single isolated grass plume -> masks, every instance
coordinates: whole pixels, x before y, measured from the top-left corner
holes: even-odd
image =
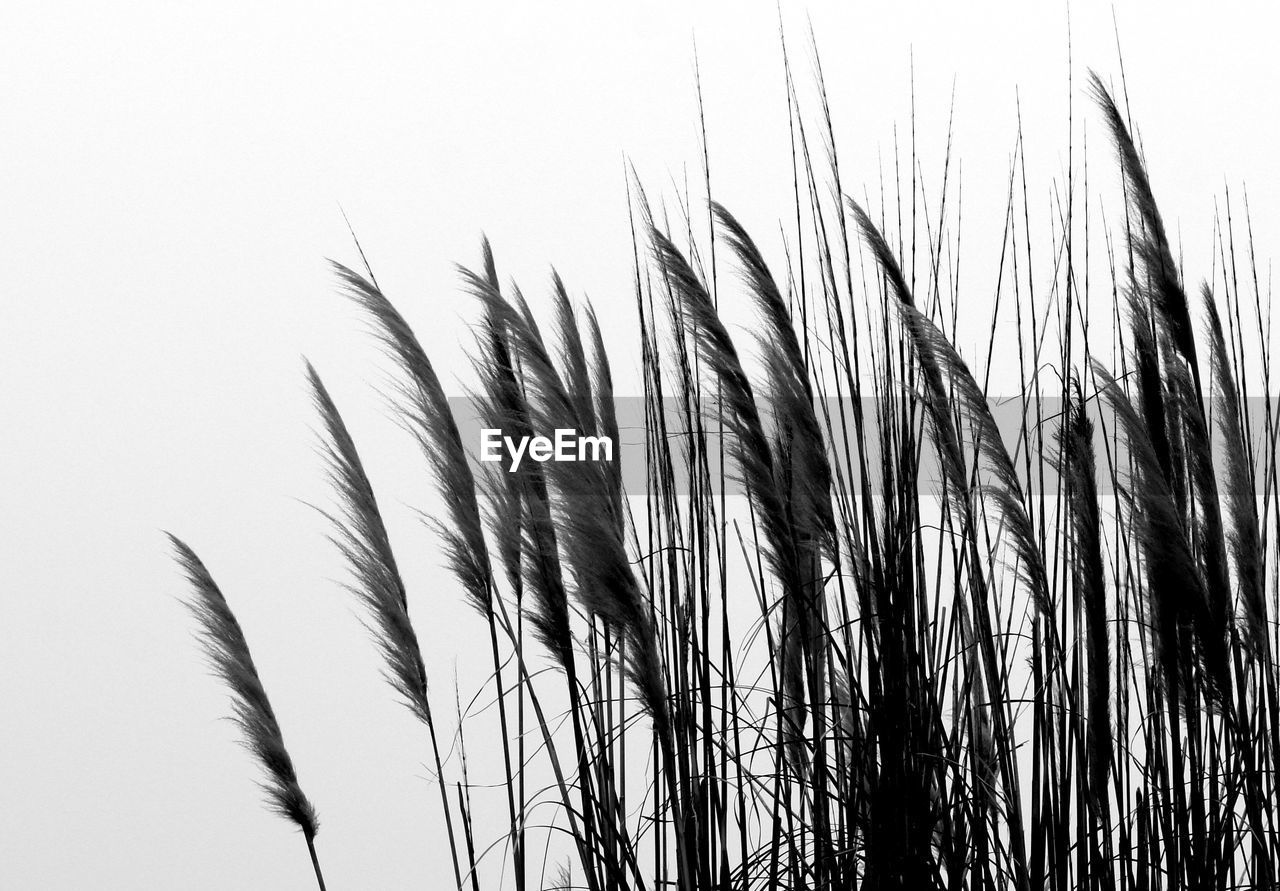
[[[232,719],[241,731],[243,743],[260,766],[265,778],[261,785],[268,808],[300,829],[307,845],[319,888],[324,891],[325,886],[314,843],[319,826],[316,810],[301,788],[280,727],[254,663],[241,627],[224,596],[201,560],[191,548],[175,536],[169,535],[175,558],[183,570],[191,587],[191,595],[186,604],[199,626],[198,636],[213,672],[225,685],[232,697]]]

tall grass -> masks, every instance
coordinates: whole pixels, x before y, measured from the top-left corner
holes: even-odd
[[[479,888],[495,875],[524,888],[1228,889],[1276,887],[1280,848],[1275,779],[1280,740],[1276,663],[1278,419],[1251,407],[1269,394],[1269,294],[1258,286],[1251,232],[1240,264],[1230,201],[1202,287],[1188,286],[1127,116],[1097,75],[1089,88],[1113,146],[1122,211],[1099,222],[1085,171],[1069,163],[1044,255],[1034,264],[1022,143],[1009,173],[998,288],[985,352],[966,358],[957,344],[960,243],[948,152],[940,200],[928,204],[913,149],[908,178],[857,199],[844,187],[820,68],[818,125],[802,114],[788,71],[796,199],[782,263],[772,263],[732,212],[708,196],[708,214],[658,215],[633,181],[634,305],[644,392],[637,400],[643,484],[629,490],[621,463],[476,463],[430,359],[372,274],[337,266],[338,278],[398,370],[397,408],[435,476],[443,512],[433,527],[446,565],[489,640],[505,826],[477,822],[464,756],[447,765],[405,585],[352,437],[315,371],[308,369],[336,500],[333,532],[392,685],[428,732],[457,888]],[[487,242],[480,269],[459,271],[479,310],[471,414],[513,436],[567,428],[620,441],[619,407],[597,317],[555,277],[547,333],[516,285],[503,283]],[[181,548],[221,674],[240,698],[236,713],[270,774],[269,799],[312,839],[315,830],[233,618],[193,554]],[[750,343],[730,333],[728,301],[747,301],[756,320]],[[1001,422],[991,396],[1018,396],[1015,422]],[[997,363],[1019,368],[1018,380],[993,388],[988,379]],[[1094,272],[1100,244],[1111,279],[1100,285]]]

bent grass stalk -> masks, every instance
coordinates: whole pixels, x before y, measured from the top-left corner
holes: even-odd
[[[276,717],[261,681],[242,630],[222,593],[203,563],[191,548],[175,536],[168,535],[174,554],[192,589],[192,597],[186,604],[200,626],[199,637],[214,674],[222,680],[232,697],[233,720],[241,731],[244,744],[261,766],[266,778],[262,786],[270,810],[297,826],[303,834],[320,891],[326,890],[314,842],[318,829],[318,818],[314,807],[301,788]]]

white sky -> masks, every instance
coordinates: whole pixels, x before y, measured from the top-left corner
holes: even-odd
[[[598,304],[621,379],[636,366],[623,164],[628,156],[656,193],[699,169],[692,44],[700,58],[716,192],[777,257],[777,222],[790,212],[786,115],[775,4],[615,4],[243,3],[8,3],[0,11],[0,700],[5,716],[0,736],[0,888],[308,888],[312,884],[301,839],[260,807],[249,759],[234,743],[223,692],[206,674],[175,596],[184,593],[159,531],[172,528],[202,554],[243,622],[304,784],[322,813],[321,851],[332,889],[448,887],[436,791],[425,781],[426,738],[385,687],[311,503],[326,504],[300,356],[315,360],[354,430],[393,524],[443,711],[457,664],[466,698],[482,665],[479,630],[412,513],[427,502],[428,479],[375,392],[384,368],[325,271],[324,257],[355,261],[338,205],[347,210],[382,281],[445,371],[462,370],[455,342],[474,314],[457,290],[452,262],[477,262],[480,231],[492,237],[501,270],[541,297],[551,264]],[[999,246],[982,235],[1000,222],[1020,88],[1035,205],[1064,168],[1067,131],[1066,8],[1049,4],[785,4],[784,12],[800,87],[810,87],[804,15],[812,15],[837,122],[846,187],[876,189],[878,157],[909,124],[909,59],[914,52],[918,127],[927,176],[937,177],[954,78],[957,156],[964,162],[966,233],[979,317]],[[1262,263],[1279,228],[1276,20],[1267,5],[1219,4],[1212,10],[1122,3],[1116,8],[1133,105],[1163,209],[1197,279],[1206,267],[1215,195],[1248,181]],[[1110,4],[1080,1],[1072,9],[1078,116],[1101,149],[1101,130],[1082,89],[1087,67],[1118,76]],[[1104,152],[1091,152],[1100,191],[1115,183]]]

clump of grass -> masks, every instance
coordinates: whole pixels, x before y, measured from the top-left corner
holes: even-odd
[[[459,729],[457,769],[443,756],[407,592],[356,445],[316,373],[308,370],[336,502],[335,534],[393,686],[429,731],[457,886],[479,889],[501,873],[514,887],[675,888],[1189,889],[1274,886],[1280,839],[1274,807],[1280,724],[1274,652],[1280,423],[1268,408],[1259,431],[1245,394],[1269,388],[1269,336],[1257,274],[1239,276],[1230,215],[1198,302],[1190,300],[1130,121],[1096,75],[1090,88],[1115,149],[1124,214],[1099,226],[1073,146],[1055,217],[1034,229],[1021,133],[1015,146],[986,357],[965,357],[959,330],[960,199],[947,150],[940,196],[928,201],[914,144],[877,201],[845,192],[820,68],[818,134],[803,113],[786,64],[796,205],[789,210],[782,263],[770,263],[743,223],[707,193],[706,211],[659,218],[638,182],[631,183],[637,325],[643,385],[633,427],[643,439],[643,487],[624,492],[622,464],[523,463],[513,474],[473,464],[434,366],[372,274],[337,265],[339,280],[398,369],[394,405],[436,477],[443,514],[432,526],[448,569],[488,632],[496,716],[476,716],[501,743],[500,793],[508,822],[486,846],[477,760]],[[472,359],[478,383],[466,410],[516,437],[568,428],[615,439],[624,428],[596,313],[553,274],[547,334],[518,286],[502,281],[487,241],[479,270],[459,273],[481,316]],[[1002,422],[987,384],[998,361],[1019,368],[1005,393],[1019,394],[1015,423]],[[754,313],[754,338],[744,344],[728,323],[737,298]]]

